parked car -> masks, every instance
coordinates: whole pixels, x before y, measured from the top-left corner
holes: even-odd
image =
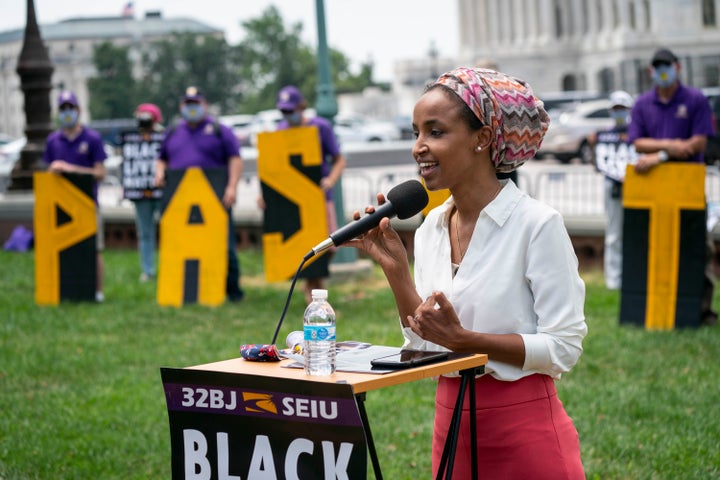
[[[241,146],[250,146],[251,142],[252,125],[256,115],[246,114],[238,114],[236,115],[219,116],[219,121],[223,124],[231,128],[240,143]]]
[[[551,92],[547,92],[538,96],[544,103],[544,107],[548,112],[552,114],[556,111],[564,111],[575,107],[581,103],[591,101],[607,98],[607,95],[592,91],[576,90],[571,91]]]
[[[341,143],[362,142],[396,141],[401,139],[401,132],[399,127],[395,124],[391,122],[373,120],[363,116],[355,114],[351,115],[336,115],[335,122],[335,132],[338,138]]]
[[[414,133],[412,125],[412,118],[408,115],[400,115],[393,118],[393,123],[400,129],[401,135],[401,139],[405,140],[409,140],[414,138]]]
[[[591,133],[610,128],[615,124],[609,113],[610,101],[606,99],[583,102],[567,110],[562,110],[551,116],[551,122],[540,149],[537,153],[536,158],[542,158],[546,156],[553,156],[563,163],[568,163],[574,158],[579,158],[582,163],[592,163],[594,156],[593,148],[588,142],[587,138]]]

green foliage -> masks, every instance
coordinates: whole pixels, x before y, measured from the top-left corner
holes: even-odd
[[[145,101],[157,104],[168,119],[178,112],[181,98],[187,86],[197,86],[204,94],[209,104],[217,105],[222,111],[233,111],[239,96],[236,86],[237,80],[237,59],[234,49],[228,45],[224,38],[186,33],[174,33],[172,38],[158,41],[153,43],[143,57],[144,77],[141,83],[141,95]]]
[[[268,284],[263,280],[261,252],[252,249],[240,252],[246,298],[242,303],[210,308],[198,306],[167,308],[156,305],[154,284],[137,282],[139,271],[137,252],[130,250],[106,250],[106,300],[104,304],[64,303],[54,308],[34,305],[33,255],[0,251],[0,312],[0,479],[131,479],[170,478],[169,428],[159,370],[161,366],[182,367],[237,357],[240,343],[268,341],[273,334],[290,283]],[[582,272],[587,285],[586,317],[590,329],[579,364],[558,382],[559,394],[578,429],[588,479],[720,478],[720,455],[717,448],[720,426],[716,403],[720,396],[719,327],[655,332],[617,324],[619,293],[605,291],[601,273]],[[435,383],[430,379],[368,393],[366,405],[385,479],[428,479]],[[333,282],[329,288],[337,312],[339,338],[369,341],[377,344],[400,345],[401,339],[393,297],[377,268],[364,278]],[[301,291],[295,292],[279,339],[300,328],[304,302]],[[374,477],[368,460],[368,478]]]
[[[259,17],[242,23],[245,34],[243,41],[232,47],[221,37],[188,33],[176,33],[169,38],[142,45],[141,78],[133,78],[128,47],[117,47],[107,42],[96,47],[92,58],[98,75],[89,80],[90,112],[94,119],[129,117],[140,102],[156,103],[169,121],[178,111],[180,99],[187,86],[194,85],[203,90],[209,103],[215,106],[224,114],[243,112],[250,113],[275,108],[277,93],[283,86],[290,84],[298,86],[310,104],[314,104],[317,84],[317,57],[314,48],[304,43],[301,37],[303,26],[300,22],[285,26],[279,10],[271,5]],[[350,60],[340,51],[330,49],[331,70],[337,93],[357,92],[372,84],[372,64],[362,64],[359,74],[352,73]]]
[[[116,46],[109,42],[104,42],[95,46],[93,52],[93,62],[97,71],[97,76],[88,80],[88,87],[91,100],[89,106],[89,111],[93,119],[126,118],[131,117],[136,104],[136,82],[132,75],[132,67],[129,57],[129,48],[124,46]]]
[[[241,59],[241,72],[243,97],[240,103],[240,111],[251,112],[275,108],[277,93],[284,85],[294,85],[299,88],[310,105],[315,103],[318,78],[316,54],[310,46],[303,43],[301,37],[303,26],[300,22],[285,26],[281,14],[275,6],[269,6],[259,18],[246,21],[242,25],[246,33],[244,40],[238,45]],[[362,64],[360,73],[356,75],[351,72],[349,59],[340,51],[330,48],[330,68],[333,82],[337,93],[362,91],[365,87],[372,85],[372,64]]]

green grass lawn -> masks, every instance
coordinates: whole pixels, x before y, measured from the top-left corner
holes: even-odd
[[[265,284],[260,253],[250,250],[240,252],[246,298],[241,304],[228,304],[214,308],[191,306],[180,308],[159,307],[155,300],[155,285],[138,283],[139,268],[136,252],[131,250],[106,250],[106,303],[64,303],[57,307],[37,307],[34,302],[33,254],[0,253],[0,479],[164,479],[170,477],[169,427],[159,370],[161,366],[182,367],[237,357],[240,343],[267,343],[272,336],[290,283]],[[618,293],[605,291],[600,271],[582,272],[587,285],[586,313],[589,332],[579,364],[558,383],[560,395],[579,432],[588,479],[720,479],[720,331],[718,327],[657,332],[617,325]],[[385,479],[430,479],[430,437],[432,429],[434,382],[427,380],[368,393],[366,404]],[[338,338],[390,345],[401,344],[393,300],[379,270],[363,278],[330,285],[330,299],[338,316]],[[301,328],[304,303],[300,290],[296,291],[279,338]]]

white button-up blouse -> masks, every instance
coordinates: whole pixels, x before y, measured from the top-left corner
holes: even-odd
[[[452,275],[451,255],[448,222],[453,205],[452,197],[429,213],[423,224],[416,230],[414,269],[416,288],[422,299],[426,298],[434,291],[442,291],[452,304],[464,328],[483,333],[519,333],[524,341],[526,357],[522,368],[489,359],[485,372],[500,380],[512,381],[538,372],[556,378],[574,366],[582,352],[582,341],[587,332],[584,314],[585,286],[578,272],[578,262],[560,214],[551,207],[532,198],[518,189],[512,181],[507,181],[500,193],[480,214],[466,253],[456,275]],[[406,349],[445,350],[441,346],[424,341],[408,328],[403,328]]]

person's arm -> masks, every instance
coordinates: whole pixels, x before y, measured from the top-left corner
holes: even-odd
[[[538,225],[527,249],[526,269],[524,273],[534,300],[532,311],[527,313],[538,323],[535,330],[522,333],[490,333],[471,330],[462,325],[453,306],[442,292],[434,291],[404,323],[410,325],[412,333],[404,332],[407,340],[416,348],[425,348],[420,339],[456,352],[473,353],[487,353],[492,360],[516,366],[524,370],[537,372],[556,377],[574,366],[582,352],[582,341],[587,332],[583,311],[585,295],[585,288],[577,270],[577,261],[559,213]],[[502,319],[498,317],[497,322],[501,325]]]
[[[398,234],[390,225],[390,219],[386,217],[381,220],[378,227],[372,229],[365,234],[344,244],[344,246],[351,246],[367,253],[382,269],[395,298],[398,311],[403,326],[408,327],[406,317],[411,316],[423,301],[416,291],[413,278],[410,269],[406,250]],[[378,193],[378,206],[385,203],[385,196]],[[366,214],[374,212],[375,208],[371,206],[365,209]],[[356,211],[353,216],[355,220],[360,219],[360,214]]]
[[[346,160],[342,154],[337,154],[333,159],[332,167],[328,175],[322,178],[320,184],[321,188],[325,191],[330,190],[336,184],[345,168],[346,164]]]
[[[235,204],[237,192],[237,186],[241,178],[243,165],[241,157],[236,155],[229,159],[228,168],[228,181],[223,198],[223,203],[226,208],[230,208]]]
[[[161,158],[158,158],[155,163],[155,168],[154,187],[165,187],[165,178],[167,166],[167,161]]]
[[[106,170],[103,162],[107,157],[104,149],[104,145],[99,135],[95,138],[90,132],[88,143],[88,157],[92,162],[92,167],[78,165],[68,162],[64,159],[53,159],[49,166],[49,171],[57,173],[61,172],[83,174],[92,175],[95,181],[99,182],[103,180],[106,174]]]
[[[634,143],[636,151],[641,154],[635,166],[635,170],[640,173],[647,172],[652,168],[670,159],[685,160],[704,151],[707,143],[707,137],[704,135],[694,135],[688,139],[666,139],[638,138]]]
[[[58,160],[60,159],[51,161],[48,169],[50,172],[57,173],[75,173],[92,175],[96,181],[102,181],[106,174],[106,170],[102,161],[94,163],[93,167],[88,167],[72,164],[64,160]]]
[[[522,336],[518,334],[492,334],[472,331],[464,328],[460,322],[454,307],[442,292],[433,292],[433,294],[420,304],[414,315],[408,315],[404,323],[411,327],[412,331],[425,340],[442,346],[453,352],[468,353],[487,353],[493,360],[521,367],[525,364],[526,357],[525,346]]]

